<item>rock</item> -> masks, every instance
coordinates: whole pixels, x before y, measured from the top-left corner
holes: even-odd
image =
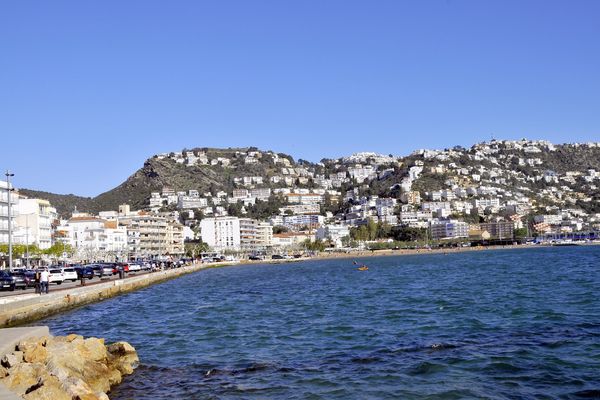
[[[21,363],[16,365],[9,370],[9,375],[2,380],[9,388],[20,395],[24,394],[33,387],[37,386],[40,379],[44,380],[50,376],[43,364],[37,363],[29,364],[31,363]]]
[[[24,357],[24,361],[30,363],[34,363],[38,362],[41,363],[45,363],[47,359],[48,355],[47,348],[39,343],[35,342],[28,342],[24,344],[20,343],[18,348],[23,350]]]
[[[132,374],[134,370],[139,364],[139,358],[135,349],[135,348],[126,342],[117,342],[107,346],[108,353],[110,354],[109,359],[109,364],[121,372],[121,374],[126,375]]]
[[[82,396],[75,397],[74,399],[77,400],[109,400],[109,397],[104,393],[90,393]]]
[[[95,361],[105,361],[108,357],[107,349],[104,343],[104,339],[89,338],[84,340],[84,347],[89,353],[87,357]]]
[[[17,365],[23,361],[23,352],[18,351],[12,352],[14,353],[4,355],[1,360],[0,364],[4,367],[9,368],[11,368]]]
[[[71,342],[77,339],[83,340],[83,336],[74,334],[70,334],[66,336],[65,339],[67,342]]]
[[[112,386],[121,382],[123,375],[132,373],[140,362],[135,348],[126,342],[119,342],[106,346],[103,339],[93,338],[85,339],[81,336],[72,334],[65,337],[48,337],[23,341],[17,345],[18,350],[2,358],[2,366],[0,372],[0,385],[2,381],[12,390],[27,399],[58,400],[74,399],[87,400],[109,400],[106,394]]]
[[[93,393],[92,388],[80,378],[76,377],[70,377],[63,381],[62,382],[63,386],[69,395],[73,398],[84,398],[89,395]]]
[[[25,352],[29,349],[33,347],[38,346],[45,347],[49,338],[46,336],[44,336],[40,338],[32,338],[24,340],[18,343],[16,347],[17,350]]]
[[[55,376],[51,376],[46,379],[38,383],[38,387],[22,396],[24,399],[39,400],[71,400],[72,396],[65,392],[62,388],[61,382]]]

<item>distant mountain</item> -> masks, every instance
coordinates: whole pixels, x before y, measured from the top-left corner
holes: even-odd
[[[87,212],[95,212],[96,210],[95,202],[93,198],[79,196],[72,194],[56,194],[42,191],[20,188],[19,193],[31,198],[39,198],[48,200],[57,210],[60,214],[66,216],[73,212],[75,208],[80,211]]]
[[[204,148],[185,149],[180,152],[156,155],[146,160],[143,166],[118,187],[92,198],[70,195],[62,195],[26,189],[19,190],[26,196],[48,199],[64,217],[76,208],[81,211],[94,212],[117,209],[120,204],[127,203],[135,209],[147,207],[151,192],[168,187],[176,191],[197,190],[201,193],[224,191],[230,194],[234,188],[244,187],[239,180],[245,177],[260,177],[263,181],[256,187],[295,187],[316,188],[325,179],[339,173],[343,174],[358,166],[372,166],[374,173],[364,182],[353,179],[354,175],[346,174],[349,179],[334,188],[342,192],[356,187],[366,194],[376,194],[381,196],[398,195],[390,189],[407,178],[409,166],[422,165],[424,170],[413,183],[412,190],[418,190],[425,196],[429,192],[450,187],[455,184],[492,185],[511,191],[518,190],[532,197],[553,185],[567,187],[572,191],[585,193],[593,198],[598,198],[597,187],[584,179],[590,168],[600,172],[600,145],[575,144],[553,145],[547,141],[495,141],[477,144],[469,148],[456,147],[442,150],[420,150],[404,157],[383,156],[372,153],[362,153],[339,159],[323,159],[319,164],[300,160],[296,161],[289,155],[251,148],[232,148],[226,149]]]

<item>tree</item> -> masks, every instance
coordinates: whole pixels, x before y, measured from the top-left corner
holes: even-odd
[[[273,227],[273,234],[287,233],[289,230],[287,227],[279,225],[277,225]]]
[[[519,228],[514,230],[514,234],[515,238],[523,238],[527,237],[528,230],[525,228]]]
[[[208,244],[200,240],[196,240],[198,241],[191,241],[187,242],[184,244],[185,250],[185,254],[189,257],[195,258],[196,257],[202,253],[210,251],[210,248]]]
[[[303,242],[303,246],[306,250],[311,251],[324,251],[324,250],[326,246],[324,242],[322,240],[318,239],[314,241],[309,240],[311,239],[307,239]]]
[[[391,229],[393,237],[396,241],[422,241],[427,240],[427,229],[423,228],[413,228],[406,226],[395,226]]]
[[[366,240],[375,240],[377,237],[377,232],[378,228],[377,223],[374,222],[373,219],[369,218],[367,224],[367,235],[368,239]]]
[[[53,244],[50,248],[44,250],[43,253],[51,257],[52,258],[58,259],[62,257],[63,253],[65,253],[69,255],[73,254],[73,249],[71,245],[60,242],[58,242]]]

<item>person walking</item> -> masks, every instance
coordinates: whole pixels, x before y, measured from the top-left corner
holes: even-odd
[[[41,273],[38,268],[35,273],[35,293],[41,293]]]
[[[49,272],[47,268],[46,268],[41,272],[40,276],[41,288],[41,293],[45,293],[47,294],[49,290]]]

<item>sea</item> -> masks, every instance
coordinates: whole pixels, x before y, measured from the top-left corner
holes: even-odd
[[[130,342],[139,351],[140,367],[109,394],[112,399],[500,399],[600,399],[600,246],[534,247],[453,253],[302,261],[294,263],[234,266],[208,269],[42,320],[55,336],[72,333]],[[360,264],[368,265],[368,271],[356,270]]]

